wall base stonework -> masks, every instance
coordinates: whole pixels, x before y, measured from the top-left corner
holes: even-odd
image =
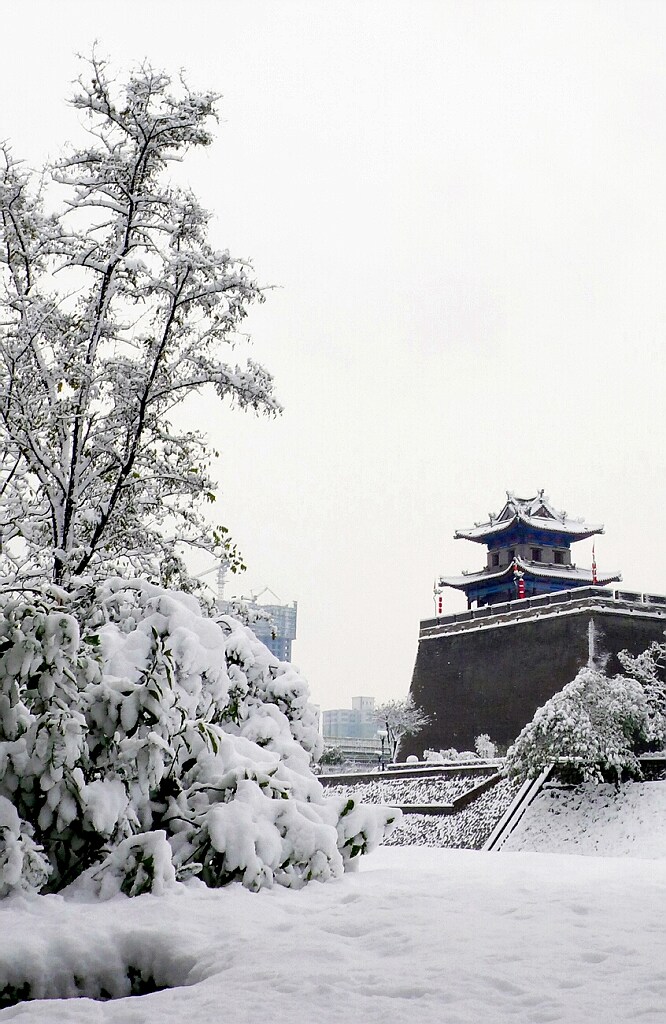
[[[611,675],[621,670],[616,653],[625,649],[636,655],[647,648],[653,640],[663,640],[666,627],[666,609],[639,602],[626,602],[609,595],[593,598],[559,595],[556,606],[531,608],[528,602],[511,602],[504,613],[461,623],[431,620],[422,622],[417,656],[410,691],[415,703],[430,716],[430,723],[415,736],[406,738],[399,753],[402,758],[411,754],[421,755],[424,749],[473,749],[475,737],[486,732],[497,743],[508,746],[533,716],[538,707],[570,682],[591,657]]]

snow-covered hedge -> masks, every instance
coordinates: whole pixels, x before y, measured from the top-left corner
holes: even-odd
[[[57,891],[74,884],[100,896],[160,892],[194,873],[214,887],[237,879],[252,890],[274,883],[291,886],[338,876],[354,858],[376,846],[391,830],[400,813],[389,808],[360,806],[354,799],[327,799],[310,766],[321,750],[315,711],[308,702],[308,686],[292,665],[279,662],[246,626],[227,616],[215,621],[202,615],[194,598],[136,580],[114,579],[70,593],[55,589],[0,599],[0,896],[17,891]]]

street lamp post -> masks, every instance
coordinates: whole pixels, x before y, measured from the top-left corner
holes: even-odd
[[[381,742],[380,766],[380,770],[382,773],[385,769],[385,742],[388,735],[386,729],[380,729],[376,732]]]

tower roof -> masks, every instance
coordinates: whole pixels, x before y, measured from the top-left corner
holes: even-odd
[[[568,517],[567,512],[556,509],[545,495],[541,489],[534,498],[519,498],[512,492],[507,491],[507,499],[499,515],[490,514],[487,522],[475,524],[473,528],[456,530],[454,535],[456,539],[466,539],[481,543],[509,531],[519,525],[541,531],[567,535],[573,540],[581,540],[604,532],[603,524],[588,524],[581,518]]]

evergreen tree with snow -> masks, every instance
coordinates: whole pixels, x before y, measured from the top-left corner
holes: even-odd
[[[626,776],[640,777],[640,767],[636,753],[664,740],[664,721],[655,715],[645,688],[638,679],[620,675],[610,677],[589,664],[580,670],[574,679],[537,710],[532,720],[522,731],[507,753],[506,768],[509,774],[520,776],[536,776],[548,765],[557,763],[561,773],[573,781],[613,781],[618,783]]]

